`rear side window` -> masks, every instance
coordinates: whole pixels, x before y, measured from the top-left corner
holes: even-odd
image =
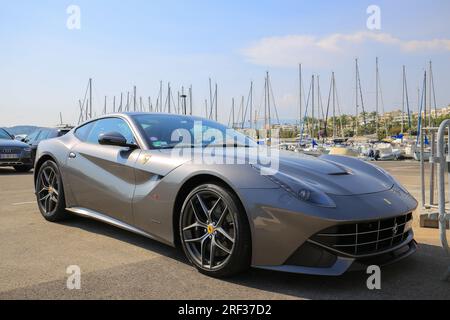
[[[74,134],[80,140],[84,142],[86,142],[90,133],[92,129],[95,124],[95,121],[82,126],[77,129],[76,130]]]

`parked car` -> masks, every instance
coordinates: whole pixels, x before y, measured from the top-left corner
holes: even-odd
[[[35,159],[37,149],[40,142],[46,140],[63,136],[71,130],[71,127],[65,127],[61,128],[40,128],[35,131],[22,140],[24,143],[28,144],[31,149],[31,155],[33,163]]]
[[[73,214],[98,220],[173,246],[180,245],[191,263],[201,272],[214,277],[231,276],[252,266],[263,269],[306,274],[337,276],[354,269],[364,270],[371,265],[385,265],[407,257],[417,250],[412,227],[413,212],[418,204],[411,194],[383,169],[357,159],[330,155],[315,157],[288,152],[279,154],[277,169],[270,169],[246,157],[257,154],[260,149],[255,141],[216,122],[200,118],[169,114],[119,113],[91,120],[60,138],[44,141],[39,145],[35,167],[35,187],[37,204],[44,218],[52,222],[60,221]],[[216,154],[218,163],[201,160]]]
[[[14,167],[15,170],[19,172],[26,172],[30,171],[33,167],[33,161],[31,155],[31,147],[23,142],[15,140],[13,135],[0,127],[0,167]]]

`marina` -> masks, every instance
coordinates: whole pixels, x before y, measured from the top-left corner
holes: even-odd
[[[321,87],[320,75],[313,73],[306,91],[302,63],[298,67],[298,118],[283,122],[279,115],[279,111],[270,73],[266,71],[260,100],[255,99],[257,89],[251,80],[247,95],[238,98],[232,97],[230,107],[219,105],[219,85],[209,78],[207,83],[209,95],[204,101],[204,112],[199,114],[196,102],[203,100],[195,97],[192,84],[175,89],[170,82],[166,84],[160,81],[156,97],[139,95],[137,86],[112,97],[105,96],[100,108],[99,102],[93,103],[93,79],[89,79],[82,98],[78,102],[79,112],[78,125],[96,116],[119,112],[147,112],[192,115],[221,122],[263,144],[272,145],[276,144],[280,149],[317,156],[324,154],[339,155],[354,157],[367,161],[398,161],[411,159],[429,161],[432,139],[427,133],[431,129],[439,126],[442,121],[450,117],[450,106],[438,109],[436,98],[433,64],[429,62],[423,74],[422,87],[418,89],[417,110],[412,106],[408,88],[408,82],[406,66],[400,68],[402,77],[401,108],[397,111],[385,112],[379,57],[375,61],[375,106],[370,110],[361,84],[360,61],[355,58],[354,95],[354,116],[342,113],[336,74],[331,72],[329,88],[324,91]],[[220,110],[229,110],[227,119],[220,119],[218,115]]]

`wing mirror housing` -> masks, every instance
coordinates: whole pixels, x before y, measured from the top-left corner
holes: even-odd
[[[126,139],[123,135],[117,132],[110,132],[106,133],[103,133],[99,135],[98,141],[100,145],[105,145],[122,147],[126,147],[131,149],[135,149],[139,147],[135,144],[129,144]]]

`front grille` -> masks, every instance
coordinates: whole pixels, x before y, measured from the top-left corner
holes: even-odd
[[[7,148],[0,148],[0,153],[5,154],[20,154],[22,153],[22,149],[18,148],[11,148],[5,147]]]
[[[332,227],[312,237],[311,240],[325,246],[344,253],[357,256],[375,253],[387,250],[400,244],[406,240],[410,234],[411,230],[411,223],[413,219],[412,212],[410,214],[388,219],[354,224],[340,225]]]

